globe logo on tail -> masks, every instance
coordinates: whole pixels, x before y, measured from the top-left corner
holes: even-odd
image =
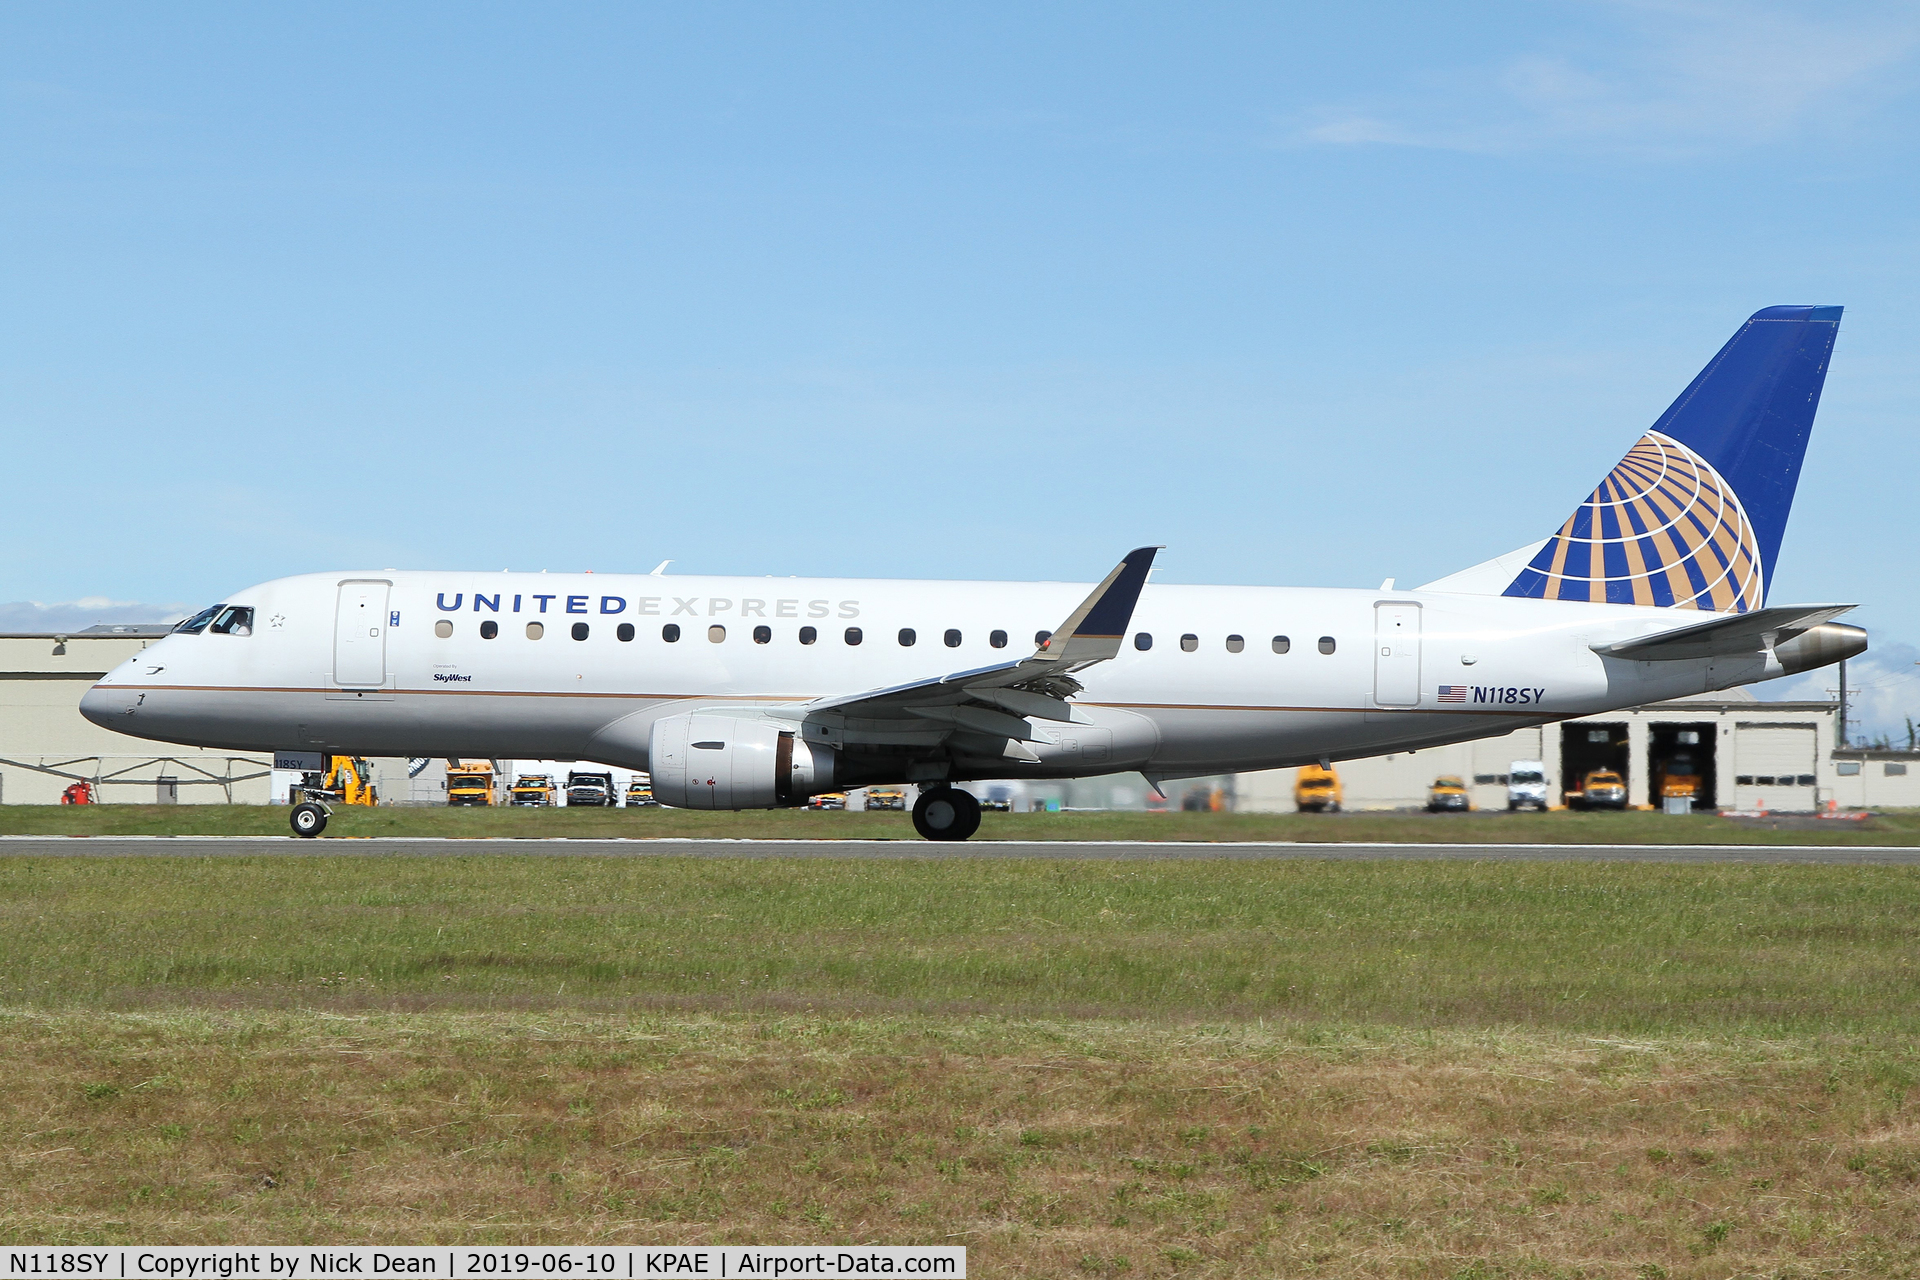
[[[1731,485],[1696,452],[1664,433],[1649,431],[1514,579],[1504,595],[1743,613],[1761,606],[1765,594],[1764,574],[1755,530]]]

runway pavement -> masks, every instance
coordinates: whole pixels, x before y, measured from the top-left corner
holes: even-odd
[[[1422,843],[987,841],[948,843],[906,840],[557,839],[347,838],[140,836],[56,837],[0,836],[0,857],[477,856],[918,859],[1192,860],[1196,859],[1271,860],[1275,859],[1520,861],[1525,860],[1717,863],[1795,863],[1920,865],[1920,847],[1856,845],[1705,845]]]

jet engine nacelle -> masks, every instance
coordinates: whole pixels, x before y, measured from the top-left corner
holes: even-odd
[[[672,807],[706,809],[750,809],[799,805],[810,795],[833,789],[835,759],[830,748],[810,745],[790,729],[771,722],[716,715],[690,714],[661,718],[650,727],[649,752],[653,793],[658,802]]]
[[[1785,674],[1794,674],[1832,664],[1858,655],[1868,649],[1868,636],[1865,630],[1856,626],[1829,622],[1815,626],[1793,638],[1777,645],[1774,652]]]

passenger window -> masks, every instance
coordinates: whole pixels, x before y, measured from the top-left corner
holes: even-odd
[[[620,623],[616,629],[617,639],[621,642],[631,642],[635,637],[635,627],[630,623]]]
[[[1319,638],[1318,645],[1319,652],[1326,655],[1334,654],[1336,647],[1336,643],[1334,638],[1330,636],[1323,636]]]
[[[764,625],[758,625],[753,630],[752,637],[755,643],[764,645],[770,643],[772,636],[771,627]]]
[[[844,634],[845,643],[850,646],[859,646],[863,640],[863,632],[861,627],[848,627]]]
[[[708,627],[708,637],[710,642],[716,644],[724,642],[726,635],[726,628],[718,623]]]
[[[1181,636],[1180,645],[1182,651],[1191,653],[1198,649],[1198,639],[1196,634],[1188,633]]]
[[[989,642],[991,647],[998,648],[1005,648],[1008,643],[1008,634],[1003,630],[994,630],[990,633]]]
[[[450,620],[440,619],[434,625],[434,632],[437,637],[444,639],[452,636],[454,628]]]
[[[572,624],[571,631],[572,638],[576,641],[585,641],[590,634],[589,624],[582,622]]]
[[[531,640],[540,640],[544,634],[544,625],[537,621],[531,621],[526,626],[526,637]]]
[[[800,629],[798,635],[799,640],[802,645],[813,645],[817,639],[817,629],[811,626],[805,626]]]
[[[962,643],[962,632],[956,629],[947,629],[944,634],[944,645],[951,648],[959,647]]]
[[[1049,642],[1052,635],[1052,631],[1042,630],[1035,633],[1034,642],[1036,647],[1044,646]]]
[[[210,633],[246,636],[251,634],[253,624],[254,610],[250,607],[233,607],[224,611],[210,627]]]
[[[1153,639],[1150,633],[1142,632],[1135,634],[1133,639],[1134,647],[1140,651],[1149,651],[1152,647]]]
[[[911,628],[901,628],[898,633],[898,643],[903,647],[911,647],[916,643],[917,637],[915,630]]]
[[[678,624],[668,623],[663,626],[661,634],[664,642],[677,643],[681,637],[681,629]]]
[[[479,629],[479,633],[482,639],[489,640],[496,638],[498,634],[498,623],[493,620],[486,620],[481,622]]]
[[[1287,654],[1290,650],[1290,638],[1284,635],[1275,635],[1271,642],[1273,652],[1277,654]]]
[[[1231,653],[1239,653],[1243,651],[1245,646],[1244,637],[1234,634],[1226,637],[1226,650]]]

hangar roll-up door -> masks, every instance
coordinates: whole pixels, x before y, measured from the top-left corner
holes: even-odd
[[[1802,800],[1811,808],[1814,799],[1812,789],[1817,772],[1818,730],[1811,724],[1771,724],[1759,722],[1740,722],[1735,727],[1736,785],[1744,792],[1751,788],[1771,788],[1779,797],[1779,804],[1791,800]],[[1805,788],[1794,793],[1785,793],[1784,788]]]

